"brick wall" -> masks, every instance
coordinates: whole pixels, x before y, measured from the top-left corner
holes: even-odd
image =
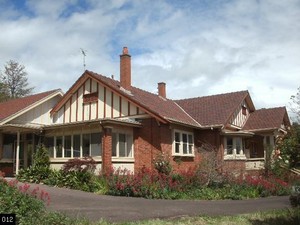
[[[143,167],[145,167],[153,169],[153,160],[158,154],[163,153],[168,154],[171,158],[171,163],[175,171],[186,170],[190,167],[194,167],[194,166],[199,164],[201,160],[201,156],[197,149],[197,144],[196,137],[194,137],[195,141],[195,157],[172,157],[172,139],[173,132],[172,130],[174,127],[171,128],[169,124],[163,124],[159,123],[152,118],[142,120],[142,128],[134,128],[134,143],[135,171],[139,170]],[[176,126],[176,129],[181,130],[185,130],[188,128],[184,127]],[[191,129],[187,131],[193,132],[193,130]]]
[[[111,161],[112,155],[112,128],[107,127],[103,129],[102,144],[102,172],[104,172],[105,173],[110,171],[112,167],[112,159]]]

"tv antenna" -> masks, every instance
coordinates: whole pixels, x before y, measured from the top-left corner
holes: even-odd
[[[83,56],[83,62],[84,72],[86,69],[86,61],[85,63],[86,53],[87,51],[81,48],[80,48],[82,56]]]

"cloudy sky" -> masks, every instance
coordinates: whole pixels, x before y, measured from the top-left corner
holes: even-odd
[[[300,84],[300,0],[135,0],[30,0],[26,1],[16,0],[0,0],[0,67],[3,71],[4,64],[11,59],[15,60],[26,67],[30,84],[35,87],[34,91],[39,92],[59,88],[65,92],[84,71],[81,49],[86,51],[86,69],[111,77],[112,73],[119,80],[119,59],[123,46],[127,46],[132,57],[132,81],[133,85],[154,93],[157,93],[157,83],[162,81],[167,83],[167,97],[174,99],[178,99],[245,90],[249,90],[256,108],[289,105],[291,95],[295,94]]]

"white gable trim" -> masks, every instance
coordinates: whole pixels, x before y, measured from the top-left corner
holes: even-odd
[[[58,95],[63,96],[63,92],[60,90],[58,90],[50,94],[42,99],[32,104],[21,110],[16,113],[9,116],[0,122],[0,125],[3,125],[18,117],[34,108],[41,104]]]

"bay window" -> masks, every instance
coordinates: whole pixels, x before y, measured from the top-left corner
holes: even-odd
[[[239,158],[244,156],[244,148],[245,150],[243,139],[240,137],[234,137],[228,136],[224,138],[224,155],[225,159],[228,158],[228,159]]]

